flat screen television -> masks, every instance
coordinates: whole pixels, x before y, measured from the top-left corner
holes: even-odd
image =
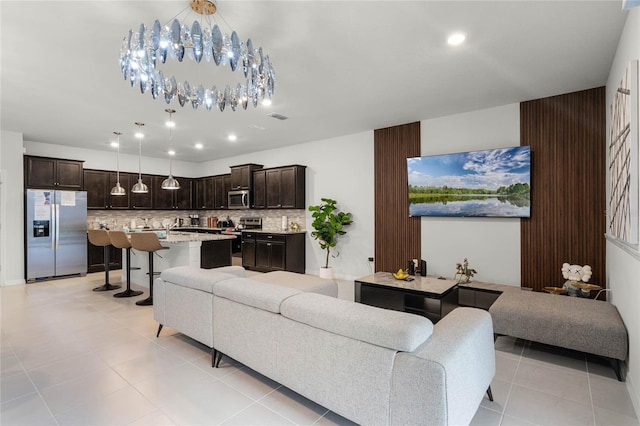
[[[515,147],[407,158],[409,216],[492,217],[530,217],[530,189],[531,153],[529,145]]]

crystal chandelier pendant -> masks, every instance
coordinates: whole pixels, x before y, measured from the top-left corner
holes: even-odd
[[[256,108],[260,100],[271,99],[274,92],[276,77],[270,58],[261,47],[255,48],[250,38],[243,43],[235,31],[229,35],[221,31],[217,24],[212,26],[209,17],[217,12],[216,6],[209,0],[191,0],[190,8],[205,18],[204,28],[197,20],[190,26],[183,24],[176,18],[169,24],[162,25],[157,19],[150,28],[141,23],[138,32],[130,30],[123,40],[120,52],[120,68],[125,80],[129,80],[132,87],[138,85],[141,93],[150,92],[153,98],[163,98],[167,104],[176,99],[182,108],[189,102],[194,109],[204,105],[207,110],[218,108],[222,112],[227,107],[234,111],[239,108],[246,109],[250,103]],[[166,62],[167,56],[182,63],[185,57],[198,63],[208,62],[220,67],[229,66],[232,72],[240,69],[245,79],[242,83],[221,84],[210,86],[201,83],[178,79],[174,76],[165,76],[157,66]]]

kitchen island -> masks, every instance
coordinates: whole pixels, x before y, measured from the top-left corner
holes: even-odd
[[[231,242],[235,237],[230,235],[216,234],[205,234],[185,232],[170,232],[167,238],[160,238],[160,244],[170,249],[158,251],[154,256],[154,272],[161,272],[166,269],[177,266],[194,266],[208,269],[223,266],[228,266],[232,265],[231,254]],[[147,252],[142,252],[132,249],[131,258],[131,284],[149,287],[148,268],[149,258]],[[127,270],[126,257],[123,252],[123,263],[121,273],[121,281],[125,283]]]

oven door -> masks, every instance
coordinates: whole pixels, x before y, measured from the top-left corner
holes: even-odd
[[[250,209],[250,190],[235,190],[228,192],[228,209]]]

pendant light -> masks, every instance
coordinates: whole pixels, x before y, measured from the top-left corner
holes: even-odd
[[[115,131],[116,132],[112,132],[117,136],[117,178],[116,185],[111,189],[110,194],[110,195],[115,196],[122,196],[126,195],[126,192],[124,188],[120,185],[119,176],[119,155],[120,135],[123,133],[119,132]]]
[[[142,139],[144,136],[140,129],[145,124],[141,122],[135,122],[136,126],[138,126],[138,131],[135,136],[139,139],[139,178],[136,184],[133,186],[131,191],[134,193],[148,193],[148,189],[147,185],[142,182],[141,175],[141,145]]]
[[[180,185],[177,179],[172,176],[172,158],[175,153],[171,148],[172,132],[172,128],[176,125],[172,120],[172,115],[176,111],[172,109],[165,109],[166,112],[169,113],[169,121],[166,122],[167,127],[169,127],[169,140],[170,148],[168,153],[170,161],[170,168],[168,178],[164,180],[161,184],[161,188],[164,190],[175,190],[180,189]]]

